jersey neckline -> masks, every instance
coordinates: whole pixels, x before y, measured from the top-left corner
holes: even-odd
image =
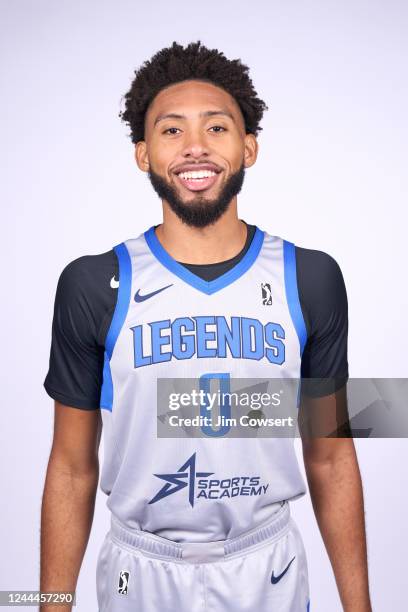
[[[257,226],[250,246],[240,261],[225,273],[215,279],[208,281],[203,279],[174,259],[163,247],[157,237],[155,231],[155,226],[152,226],[143,233],[147,244],[154,257],[165,267],[171,272],[177,276],[187,284],[208,295],[212,294],[224,288],[245,274],[253,264],[257,258],[261,249],[264,240],[265,232],[259,229]]]

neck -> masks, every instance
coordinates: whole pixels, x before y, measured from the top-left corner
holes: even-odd
[[[163,201],[163,223],[156,228],[156,236],[164,248],[173,258],[182,263],[201,264],[208,264],[221,262],[232,258],[242,250],[246,242],[247,232],[245,223],[238,218],[236,197],[234,198],[227,210],[214,224],[203,228],[191,227],[182,222],[167,204]]]

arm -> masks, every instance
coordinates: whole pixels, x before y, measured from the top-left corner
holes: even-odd
[[[369,593],[366,543],[364,517],[363,490],[353,439],[349,437],[316,437],[316,425],[313,436],[305,436],[302,431],[303,454],[306,473],[313,506],[318,525],[333,569],[341,601],[345,612],[372,612]],[[339,414],[344,415],[347,401],[345,390],[320,398],[302,398],[301,413],[306,413],[309,421],[324,427],[326,433],[336,430],[336,422],[346,423],[343,417],[339,422]],[[322,429],[318,434],[323,435]]]
[[[98,451],[102,426],[100,410],[81,410],[63,405],[55,401],[54,436],[47,470],[41,510],[41,551],[40,588],[41,592],[66,591],[74,591],[89,537],[93,518],[94,506],[99,474]],[[62,606],[42,605],[39,612],[72,610],[72,605]]]

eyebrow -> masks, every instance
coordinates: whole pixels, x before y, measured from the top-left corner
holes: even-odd
[[[235,122],[233,115],[229,111],[225,110],[210,110],[208,111],[204,111],[199,114],[199,117],[210,117],[219,115],[228,116],[231,120]],[[168,113],[163,115],[159,115],[154,122],[154,127],[159,122],[165,119],[187,119],[186,115],[182,115],[177,113]]]

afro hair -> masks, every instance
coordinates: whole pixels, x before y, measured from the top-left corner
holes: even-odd
[[[130,136],[133,143],[144,140],[144,132],[145,116],[149,106],[157,94],[163,89],[173,84],[188,80],[200,80],[208,82],[220,87],[230,94],[240,107],[244,119],[246,133],[257,136],[261,128],[259,124],[262,118],[264,111],[269,109],[265,103],[258,97],[248,73],[250,69],[238,59],[232,60],[227,59],[224,54],[216,49],[209,49],[202,45],[200,41],[191,43],[184,47],[174,41],[171,47],[163,48],[147,61],[134,73],[135,77],[129,90],[125,95],[125,110],[120,112],[119,117],[130,127]]]

